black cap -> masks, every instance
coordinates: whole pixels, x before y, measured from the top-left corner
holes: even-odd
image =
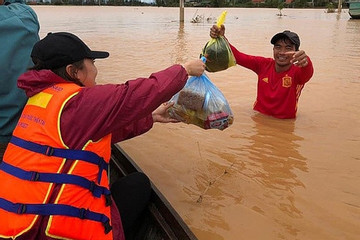
[[[34,57],[42,61],[46,68],[51,69],[56,69],[81,60],[87,58],[93,59],[100,58],[107,58],[109,55],[109,53],[104,51],[92,51],[83,41],[73,34],[65,32],[60,32],[56,33],[50,33],[44,38],[37,42],[34,46],[31,53],[31,57]]]
[[[278,33],[272,37],[271,42],[273,44],[274,44],[280,39],[286,39],[286,38],[290,40],[295,46],[296,50],[298,50],[300,45],[300,41],[299,36],[295,33],[288,30],[285,30],[285,31]]]

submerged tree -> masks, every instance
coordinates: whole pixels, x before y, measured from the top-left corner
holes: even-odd
[[[278,16],[283,16],[282,11],[282,10],[284,7],[284,2],[280,0],[277,7],[279,9],[279,13]]]

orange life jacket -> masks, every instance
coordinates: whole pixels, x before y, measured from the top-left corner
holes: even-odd
[[[0,165],[0,237],[9,238],[15,238],[29,231],[34,225],[40,216],[49,216],[45,234],[51,237],[59,239],[86,239],[103,240],[112,239],[110,208],[111,201],[107,173],[111,149],[110,145],[111,135],[106,136],[97,142],[89,141],[83,146],[82,150],[70,150],[63,142],[60,129],[60,119],[63,108],[69,99],[78,93],[81,88],[74,84],[65,83],[55,85],[37,94],[29,99],[24,109],[4,156],[3,161]],[[71,166],[67,172],[63,172],[64,164],[69,159],[73,159]],[[61,184],[61,188],[54,199],[53,192],[55,184]],[[48,203],[51,196],[55,201]]]

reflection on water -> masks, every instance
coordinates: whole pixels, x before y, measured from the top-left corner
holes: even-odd
[[[186,61],[186,57],[188,54],[186,42],[189,41],[186,35],[186,33],[184,27],[184,23],[179,23],[179,28],[178,33],[176,39],[174,39],[175,45],[173,49],[173,53],[171,54],[171,58],[175,59],[175,63],[183,63]]]
[[[249,143],[251,144],[246,151],[249,152],[249,158],[252,166],[256,166],[263,170],[261,171],[252,169],[253,173],[250,175],[252,179],[259,182],[268,188],[287,191],[291,191],[293,187],[300,186],[304,186],[297,178],[296,170],[307,172],[306,158],[301,155],[298,150],[300,145],[296,142],[300,142],[304,139],[294,134],[295,120],[282,120],[265,117],[259,114],[257,114],[251,117],[255,123],[255,134],[249,137]]]
[[[296,236],[300,230],[289,224],[288,220],[293,218],[298,219],[303,217],[302,210],[298,208],[294,193],[297,188],[307,188],[298,176],[299,172],[308,173],[306,159],[299,151],[300,141],[305,140],[294,132],[295,120],[281,120],[267,117],[257,113],[251,117],[253,131],[247,137],[248,146],[230,147],[231,152],[212,150],[205,151],[218,156],[220,160],[215,161],[213,157],[205,160],[201,153],[202,151],[197,141],[199,157],[203,160],[204,165],[200,167],[195,178],[195,184],[192,188],[185,186],[184,191],[198,206],[203,209],[201,221],[195,225],[201,225],[203,229],[197,229],[205,239],[234,239],[235,235],[231,238],[224,234],[217,236],[218,232],[225,231],[236,232],[228,223],[228,218],[237,219],[239,215],[233,213],[229,214],[215,215],[214,210],[224,213],[229,206],[237,206],[247,208],[251,212],[271,219],[277,224],[285,227],[285,235]],[[252,198],[244,189],[244,183],[253,188],[261,189],[261,203],[257,200],[248,203],[247,199]],[[233,135],[234,140],[245,137]],[[197,221],[192,218],[188,221]],[[240,155],[245,152],[247,156]]]
[[[209,78],[221,90],[228,101],[234,114],[234,125],[223,131],[201,129],[195,126],[183,124],[155,124],[152,130],[143,135],[120,144],[136,161],[173,205],[188,224],[200,240],[275,240],[280,239],[315,240],[357,240],[360,235],[360,116],[360,20],[351,20],[345,9],[341,14],[327,14],[321,9],[283,9],[283,17],[277,17],[278,9],[252,9],[230,8],[225,21],[227,38],[240,50],[248,54],[272,57],[271,37],[277,32],[289,29],[299,33],[301,46],[312,59],[315,69],[314,76],[303,90],[299,102],[298,118],[294,120],[277,120],[254,112],[251,107],[256,97],[256,74],[239,66],[217,73],[208,73]],[[119,83],[134,78],[148,76],[153,72],[187,60],[199,57],[202,48],[209,39],[209,30],[213,22],[189,23],[195,13],[207,18],[219,16],[224,9],[206,8],[185,8],[185,23],[178,23],[178,8],[138,7],[106,7],[92,6],[80,7],[50,6],[33,6],[39,17],[42,37],[51,31],[69,31],[81,36],[93,49],[110,51],[110,58],[96,61],[99,70],[98,83]]]
[[[293,191],[298,187],[306,188],[298,177],[298,171],[307,172],[306,158],[301,155],[298,150],[299,144],[303,139],[294,133],[295,120],[282,120],[265,117],[259,114],[255,114],[252,118],[255,123],[255,134],[249,137],[249,142],[252,144],[245,150],[249,152],[249,164],[248,175],[252,180],[261,184],[268,190],[266,197],[266,201],[275,206],[285,214],[295,218],[302,217],[302,211],[296,207]],[[282,219],[275,219],[281,223]]]

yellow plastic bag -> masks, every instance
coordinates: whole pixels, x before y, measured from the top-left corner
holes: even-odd
[[[236,65],[236,60],[227,41],[222,35],[217,38],[213,38],[209,41],[206,44],[202,51],[201,56],[206,56],[206,70],[209,72],[216,72],[224,70],[228,68]],[[225,10],[219,17],[217,21],[217,25],[220,29],[220,25],[224,24],[227,12]]]

